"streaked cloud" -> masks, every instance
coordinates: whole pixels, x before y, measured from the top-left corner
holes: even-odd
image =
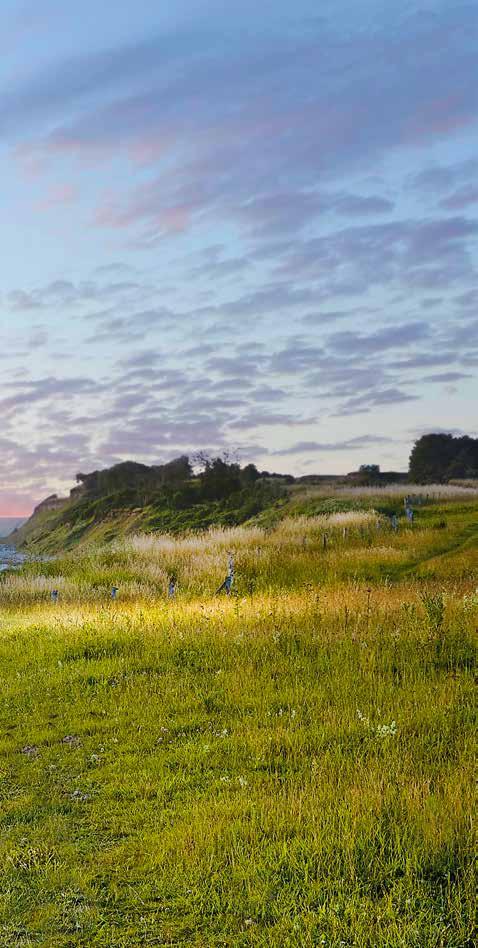
[[[0,110],[0,170],[3,190],[2,281],[0,288],[0,365],[2,372],[2,512],[22,513],[46,491],[66,489],[77,468],[101,466],[128,456],[155,462],[188,450],[232,448],[266,466],[269,456],[281,457],[284,470],[299,471],[310,462],[328,471],[350,469],[360,457],[387,455],[398,469],[407,463],[410,431],[441,425],[472,427],[478,362],[477,279],[478,196],[476,64],[478,17],[474,4],[441,0],[384,5],[377,0],[317,4],[310,0],[224,4],[177,0],[175,6],[84,1],[81,19],[57,0],[28,1],[19,9],[9,2],[0,13],[4,48]]]

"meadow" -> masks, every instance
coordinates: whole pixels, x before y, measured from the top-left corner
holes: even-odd
[[[476,635],[478,623],[478,498],[472,490],[430,491],[411,526],[401,515],[398,532],[392,531],[385,507],[399,495],[357,491],[330,502],[314,491],[293,499],[285,517],[176,538],[154,534],[126,537],[104,546],[89,545],[0,578],[0,667],[3,673],[0,712],[0,945],[9,946],[272,946],[276,948],[471,948],[475,944],[474,797]],[[231,597],[213,595],[225,576],[229,552],[234,556],[236,576]],[[174,601],[165,596],[171,573],[179,583]]]

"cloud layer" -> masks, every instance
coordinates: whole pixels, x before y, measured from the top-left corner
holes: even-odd
[[[168,19],[140,0],[133,30],[108,0],[99,11],[85,0],[85,23],[96,16],[94,38],[78,29],[73,49],[70,16],[55,3],[45,2],[42,18],[26,5],[22,18],[0,13],[0,26],[21,38],[19,55],[5,58],[0,106],[1,166],[7,200],[0,319],[2,449],[0,495],[2,512],[22,513],[45,492],[68,485],[78,467],[102,465],[130,456],[153,462],[191,449],[235,447],[262,465],[292,469],[343,470],[369,460],[403,468],[415,427],[472,427],[478,353],[476,250],[478,227],[475,65],[478,17],[474,3],[413,3],[391,10],[371,1],[360,10],[344,0],[318,8],[307,1],[230,7],[179,4]]]

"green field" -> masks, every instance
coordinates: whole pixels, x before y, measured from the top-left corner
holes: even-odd
[[[401,518],[398,534],[390,529],[382,498],[353,496],[346,504],[308,495],[292,502],[288,519],[174,539],[157,535],[127,537],[105,547],[88,546],[0,579],[0,663],[2,678],[0,765],[0,946],[273,946],[277,948],[471,948],[475,945],[473,852],[476,637],[478,617],[478,499],[445,494],[420,506],[412,529]],[[235,554],[236,581],[232,597],[213,596],[226,571],[228,550]],[[164,591],[171,571],[178,575],[178,597],[168,603]],[[117,602],[110,601],[111,585],[120,587]],[[49,602],[52,588],[59,589],[59,603]]]

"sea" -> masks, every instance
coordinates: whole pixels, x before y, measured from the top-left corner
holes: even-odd
[[[9,544],[5,542],[4,538],[8,537],[13,530],[25,521],[21,518],[0,518],[0,572],[16,566],[20,566],[25,560],[25,556],[17,551]]]

